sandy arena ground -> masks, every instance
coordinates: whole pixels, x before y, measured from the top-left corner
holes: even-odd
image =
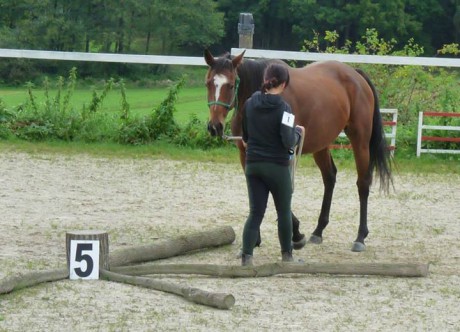
[[[360,254],[349,251],[358,227],[358,203],[355,172],[339,170],[330,223],[325,232],[323,245],[308,245],[295,255],[307,262],[393,262],[430,263],[430,275],[425,278],[402,278],[367,276],[295,275],[248,279],[223,279],[200,276],[161,276],[157,278],[208,290],[231,293],[237,300],[232,310],[219,310],[191,303],[175,295],[107,281],[63,281],[48,283],[0,296],[0,331],[460,331],[460,176],[452,174],[423,176],[415,174],[395,174],[395,192],[385,197],[374,188],[370,198],[367,250]],[[17,272],[65,267],[65,232],[73,230],[103,229],[109,232],[111,250],[139,244],[153,243],[157,239],[184,235],[222,225],[232,226],[237,234],[236,243],[228,246],[167,259],[161,263],[185,263],[240,264],[235,255],[241,245],[241,232],[248,210],[244,176],[238,164],[226,164],[148,159],[110,159],[85,156],[34,155],[7,152],[0,154],[0,279]],[[293,210],[302,222],[301,230],[308,235],[314,229],[321,202],[322,186],[318,170],[305,166],[297,171]],[[274,209],[271,200],[262,228],[263,244],[255,253],[255,265],[280,260]]]

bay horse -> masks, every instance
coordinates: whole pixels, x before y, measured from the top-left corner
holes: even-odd
[[[315,62],[302,68],[292,68],[281,60],[265,59],[253,60],[244,58],[244,52],[233,57],[227,53],[219,57],[214,57],[209,50],[204,50],[204,56],[208,69],[205,79],[209,110],[208,132],[213,136],[224,136],[226,117],[231,109],[235,109],[231,123],[232,135],[241,135],[245,101],[262,86],[264,69],[272,62],[284,63],[289,69],[290,83],[281,96],[290,104],[295,117],[296,124],[305,127],[305,136],[302,153],[311,153],[321,173],[324,186],[323,200],[316,228],[309,238],[309,242],[318,244],[322,242],[323,232],[329,222],[331,202],[336,181],[337,170],[328,146],[338,137],[343,129],[351,143],[357,171],[357,186],[360,205],[358,234],[352,246],[352,251],[360,252],[365,250],[365,239],[369,234],[367,222],[368,198],[374,171],[379,175],[381,188],[387,192],[392,181],[391,170],[391,159],[384,134],[376,89],[367,75],[362,71],[340,62],[334,61]],[[293,215],[293,244],[299,241],[305,236],[299,232],[299,220]],[[237,143],[241,165],[245,167],[245,149],[242,141],[238,139]]]

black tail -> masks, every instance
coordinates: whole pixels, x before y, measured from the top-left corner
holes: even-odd
[[[378,96],[375,87],[368,76],[361,69],[355,69],[366,81],[372,90],[374,97],[374,104],[373,127],[369,145],[370,157],[369,170],[371,173],[375,170],[378,174],[380,179],[380,188],[384,190],[385,193],[388,193],[390,184],[392,184],[391,164],[392,164],[391,156],[387,144],[380,112]]]

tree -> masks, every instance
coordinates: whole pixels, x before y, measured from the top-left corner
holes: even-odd
[[[202,48],[216,42],[224,35],[223,14],[217,11],[215,2],[211,0],[171,0],[166,2],[162,0],[144,1],[151,4],[146,7],[147,16],[145,20],[140,23],[140,28],[145,35],[145,49],[150,51],[150,45],[152,41],[159,45],[161,54],[168,54],[181,48],[189,49],[196,47]]]

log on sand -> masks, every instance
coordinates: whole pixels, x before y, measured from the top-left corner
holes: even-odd
[[[120,249],[111,253],[109,259],[110,267],[127,265],[131,264],[151,261],[175,256],[201,249],[215,247],[233,243],[235,240],[235,233],[232,227],[226,226],[216,228],[212,230],[200,232],[194,234],[182,236],[170,239],[160,240],[153,244],[148,245],[136,246],[130,248]]]
[[[101,269],[100,272],[102,278],[110,281],[114,281],[162,291],[175,294],[181,296],[190,301],[195,303],[209,306],[221,309],[229,309],[234,305],[235,301],[234,296],[230,294],[209,292],[196,288],[192,288],[187,286],[156,280],[150,278],[130,276],[116,273]]]
[[[33,272],[17,274],[6,278],[0,281],[0,294],[4,294],[21,289],[33,286],[40,283],[47,282],[56,281],[68,278],[69,277],[69,273],[68,269],[57,269],[55,270],[37,271]]]
[[[428,275],[428,264],[383,263],[286,263],[281,262],[249,267],[220,265],[202,264],[150,264],[116,267],[111,270],[115,272],[127,275],[179,274],[193,274],[232,278],[243,277],[266,277],[281,274],[323,274],[346,275],[373,275],[399,277],[424,277]]]
[[[220,227],[210,230],[158,241],[157,243],[118,250],[109,255],[110,266],[118,266],[128,264],[150,261],[162,258],[166,258],[201,249],[220,246],[233,243],[235,239],[235,233],[232,227],[227,226],[225,227]],[[69,270],[64,268],[55,270],[37,271],[26,273],[22,273],[8,277],[0,281],[0,294],[8,293],[21,288],[30,287],[45,282],[62,280],[69,277]]]

